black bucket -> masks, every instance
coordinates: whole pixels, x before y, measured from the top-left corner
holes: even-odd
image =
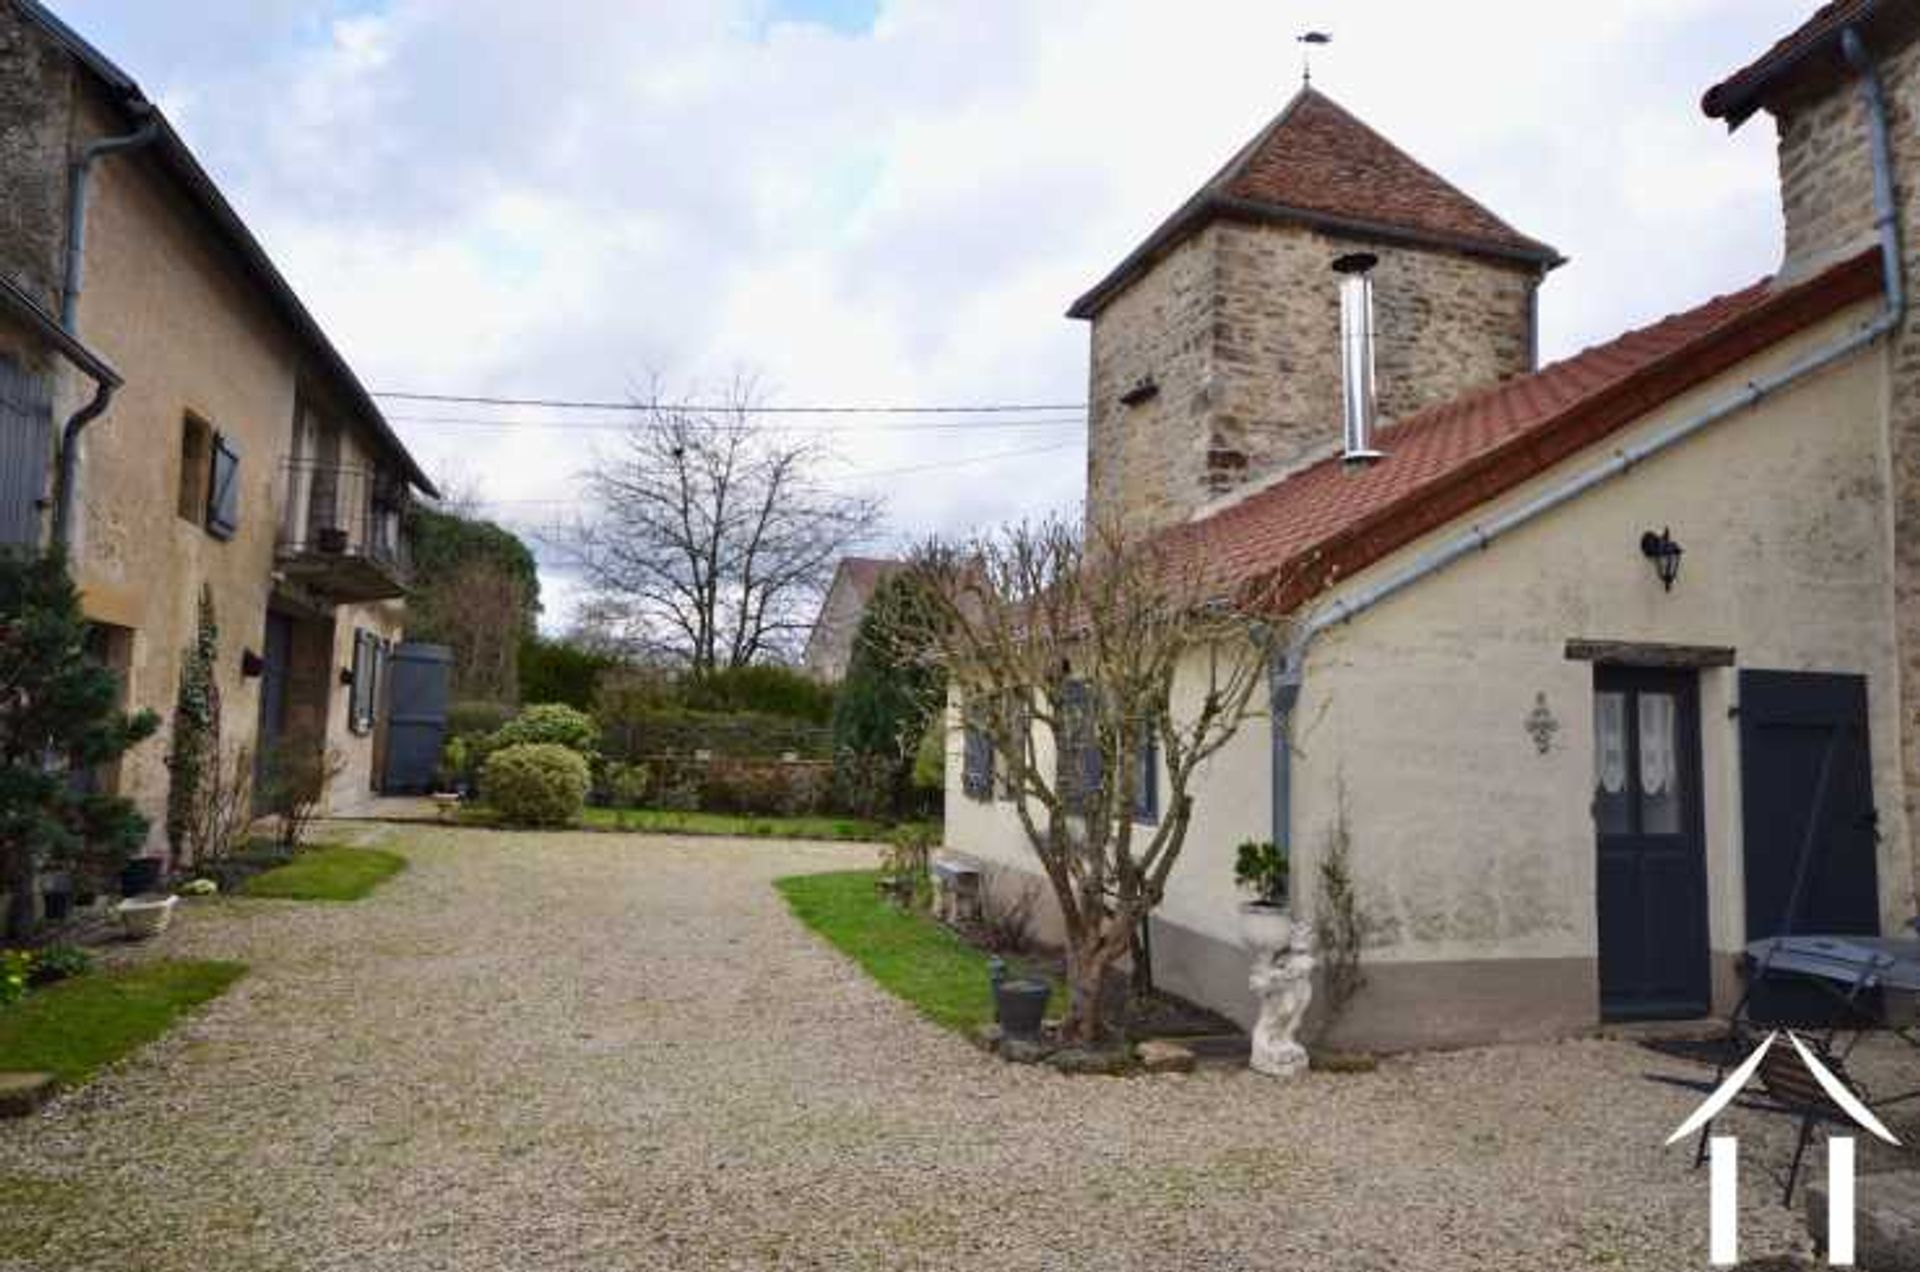
[[[159,858],[143,857],[130,859],[121,869],[119,878],[121,894],[125,897],[134,897],[158,891],[161,879],[162,863]]]
[[[1038,1038],[1051,991],[1050,985],[1045,981],[1021,979],[1001,982],[995,986],[996,1013],[999,1025],[1007,1037],[1032,1040]]]

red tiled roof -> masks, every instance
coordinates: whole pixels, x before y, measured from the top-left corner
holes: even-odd
[[[1701,102],[1707,116],[1726,119],[1730,127],[1736,127],[1767,103],[1771,95],[1789,84],[1845,74],[1846,68],[1839,36],[1849,25],[1858,28],[1869,42],[1889,47],[1920,30],[1920,6],[1909,0],[1834,0],[1821,6],[1808,20],[1753,61],[1707,91]]]
[[[1069,316],[1089,317],[1156,259],[1216,216],[1302,223],[1351,234],[1441,246],[1551,267],[1563,259],[1552,247],[1520,233],[1316,89],[1304,87],[1275,118],[1119,266],[1074,303]]]
[[[1208,517],[1170,529],[1181,551],[1217,570],[1222,587],[1280,576],[1288,608],[1646,415],[1679,394],[1879,288],[1878,253],[1869,251],[1788,289],[1772,290],[1769,279],[1600,345],[1541,370],[1430,408],[1381,431],[1378,442],[1388,457],[1367,467],[1348,468],[1336,457],[1311,466]]]

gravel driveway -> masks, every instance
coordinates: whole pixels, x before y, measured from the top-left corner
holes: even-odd
[[[393,836],[414,867],[363,903],[343,907],[228,900],[188,908],[163,952],[244,958],[250,977],[184,1028],[33,1121],[0,1125],[0,1268],[221,1270],[867,1268],[1697,1268],[1704,1265],[1705,1179],[1659,1142],[1697,1097],[1646,1075],[1699,1073],[1630,1045],[1595,1041],[1394,1059],[1372,1074],[1274,1083],[1241,1073],[1078,1080],[999,1064],[908,1012],[797,925],[767,884],[782,873],[871,865],[871,848],[794,843],[412,830]],[[1798,1248],[1798,1228],[1750,1169],[1745,1253]]]

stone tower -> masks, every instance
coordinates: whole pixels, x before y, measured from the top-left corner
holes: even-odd
[[[1881,243],[1875,210],[1873,170],[1862,77],[1846,56],[1845,35],[1850,29],[1882,85],[1907,305],[1903,321],[1889,339],[1889,482],[1893,505],[1896,634],[1901,658],[1901,746],[1908,827],[1920,827],[1920,311],[1915,289],[1920,283],[1920,5],[1908,0],[1834,0],[1750,65],[1706,93],[1702,108],[1734,129],[1763,108],[1776,118],[1786,253],[1778,279],[1787,284]]]
[[[1183,520],[1218,496],[1336,452],[1341,436],[1340,319],[1335,259],[1358,250],[1373,253],[1379,415],[1383,423],[1533,367],[1536,289],[1545,272],[1562,261],[1553,249],[1516,231],[1315,89],[1307,86],[1215,176],[1068,311],[1091,322],[1088,514],[1093,521],[1119,516],[1132,533]]]

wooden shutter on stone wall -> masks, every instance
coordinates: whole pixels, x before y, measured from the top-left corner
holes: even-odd
[[[0,549],[40,546],[53,455],[50,388],[43,378],[32,373],[12,359],[0,355]]]

